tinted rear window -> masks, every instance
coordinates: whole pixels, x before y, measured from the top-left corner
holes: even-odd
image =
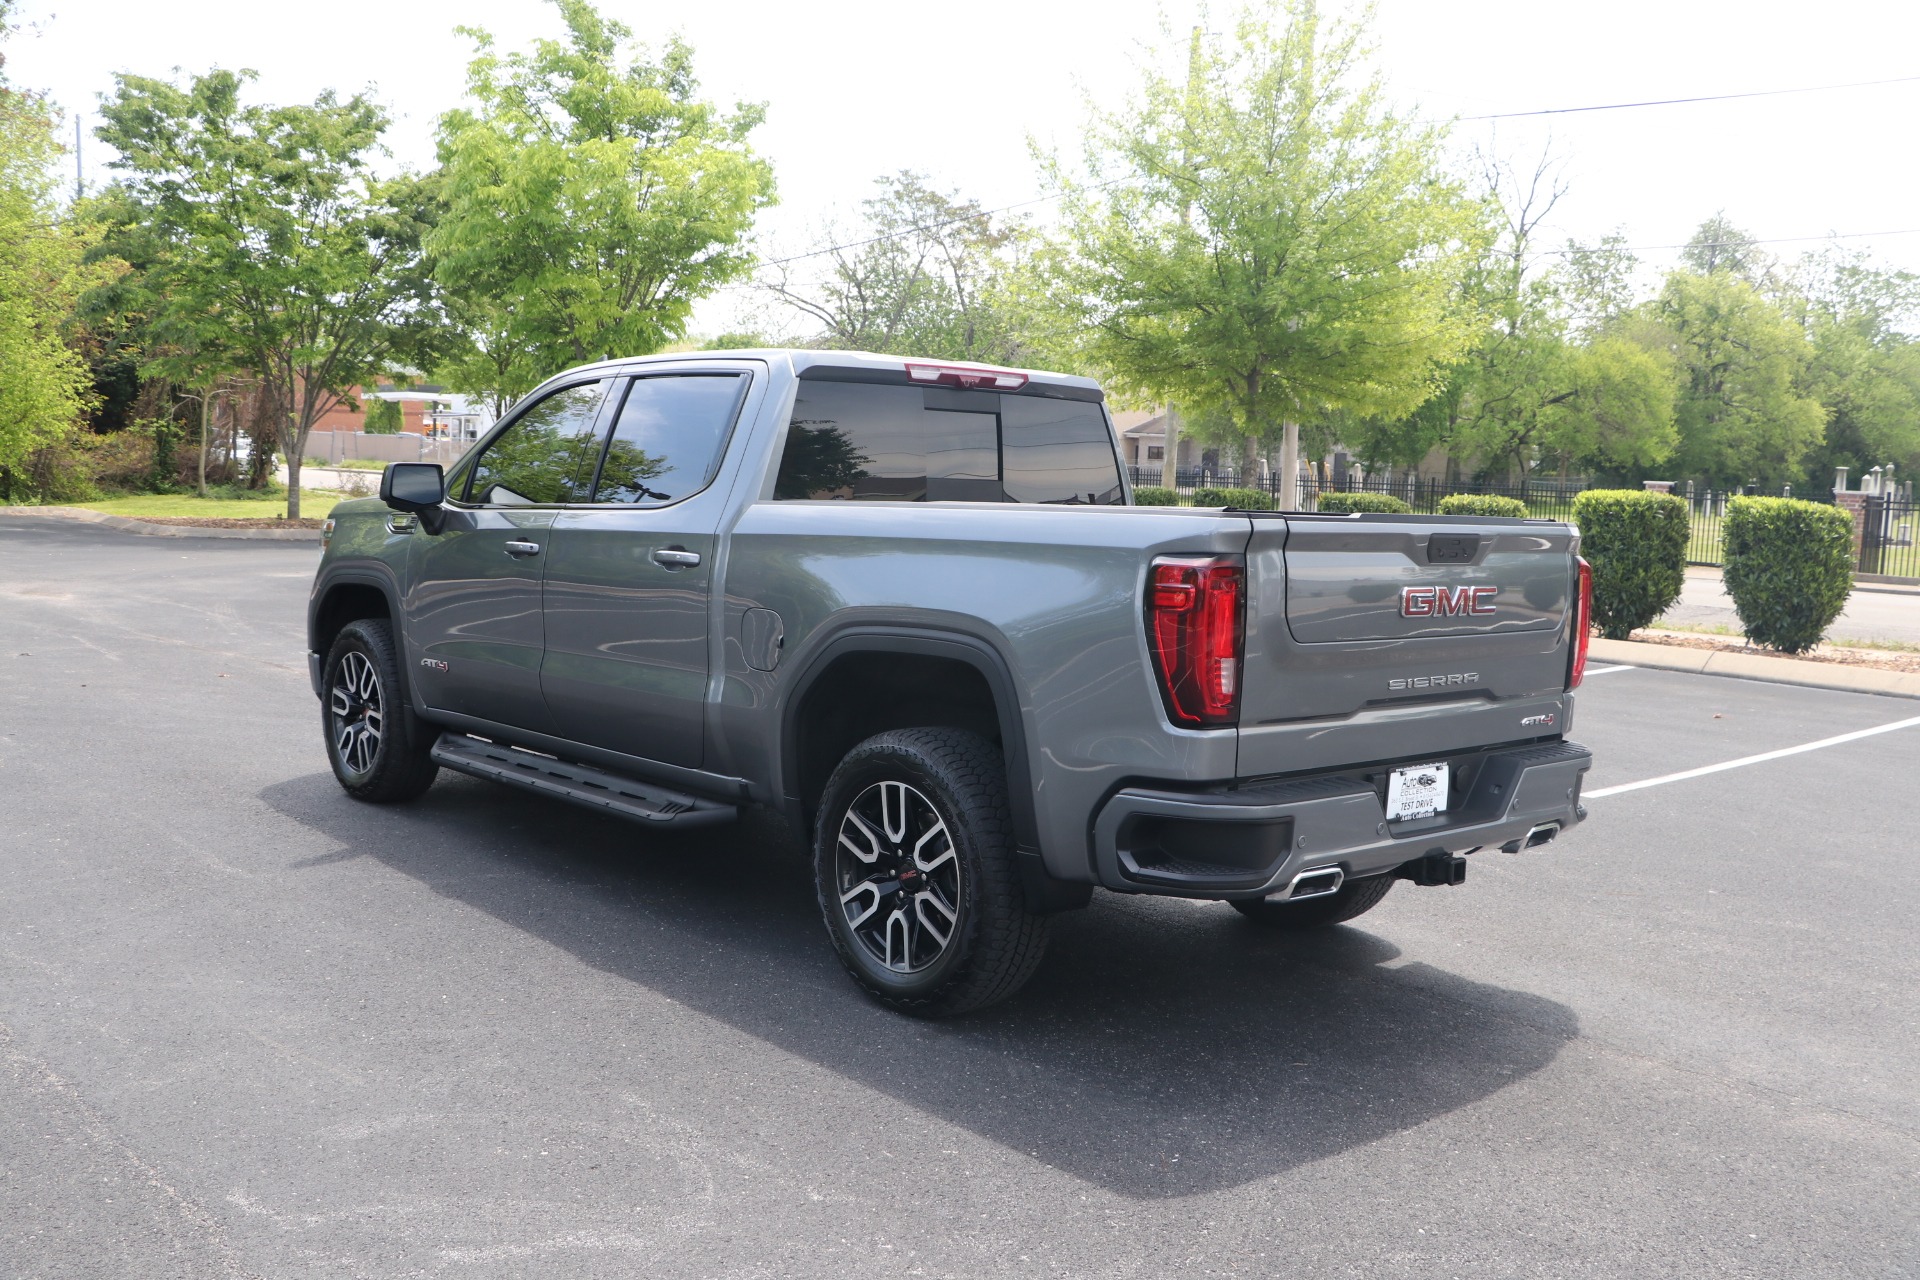
[[[1124,496],[1105,416],[1097,404],[1037,397],[804,379],[800,387],[776,485],[775,498],[1120,504]]]

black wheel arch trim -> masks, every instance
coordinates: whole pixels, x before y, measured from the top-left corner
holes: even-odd
[[[839,659],[861,653],[901,653],[961,661],[980,673],[988,688],[1000,728],[1017,856],[1029,902],[1034,910],[1061,911],[1086,905],[1093,885],[1059,881],[1046,872],[1040,851],[1026,719],[1012,667],[996,643],[973,632],[924,624],[887,624],[862,621],[815,633],[794,668],[795,674],[784,686],[777,707],[780,736],[778,795],[797,831],[810,834],[812,816],[796,785],[799,774],[799,709],[815,682]]]
[[[306,623],[310,670],[316,696],[324,696],[321,684],[326,653],[318,644],[319,620],[326,604],[337,588],[348,586],[370,587],[378,591],[386,601],[389,621],[393,629],[397,663],[406,703],[417,712],[425,709],[417,703],[407,667],[406,655],[407,647],[397,583],[390,574],[373,568],[355,566],[328,571],[323,570],[309,598]]]

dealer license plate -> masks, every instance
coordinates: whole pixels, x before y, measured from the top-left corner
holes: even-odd
[[[1449,784],[1448,765],[1443,762],[1395,769],[1390,775],[1387,794],[1386,817],[1390,822],[1429,817],[1447,810]]]

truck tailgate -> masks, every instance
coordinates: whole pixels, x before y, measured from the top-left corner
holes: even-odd
[[[1248,551],[1247,647],[1240,708],[1239,776],[1252,777],[1333,763],[1377,761],[1562,734],[1566,731],[1569,623],[1576,584],[1574,529],[1556,522],[1413,516],[1289,516],[1255,516]]]

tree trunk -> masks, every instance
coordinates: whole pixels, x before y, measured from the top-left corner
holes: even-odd
[[[1277,507],[1281,510],[1299,510],[1298,482],[1300,458],[1299,425],[1291,419],[1283,422],[1283,438],[1280,467],[1281,474]]]
[[[1177,485],[1179,430],[1179,416],[1177,407],[1170,403],[1164,406],[1165,436],[1162,465],[1162,485],[1169,489],[1175,489]]]
[[[210,386],[202,395],[202,409],[197,468],[197,492],[199,497],[203,499],[207,498],[206,469],[213,415],[212,410],[214,389]]]

